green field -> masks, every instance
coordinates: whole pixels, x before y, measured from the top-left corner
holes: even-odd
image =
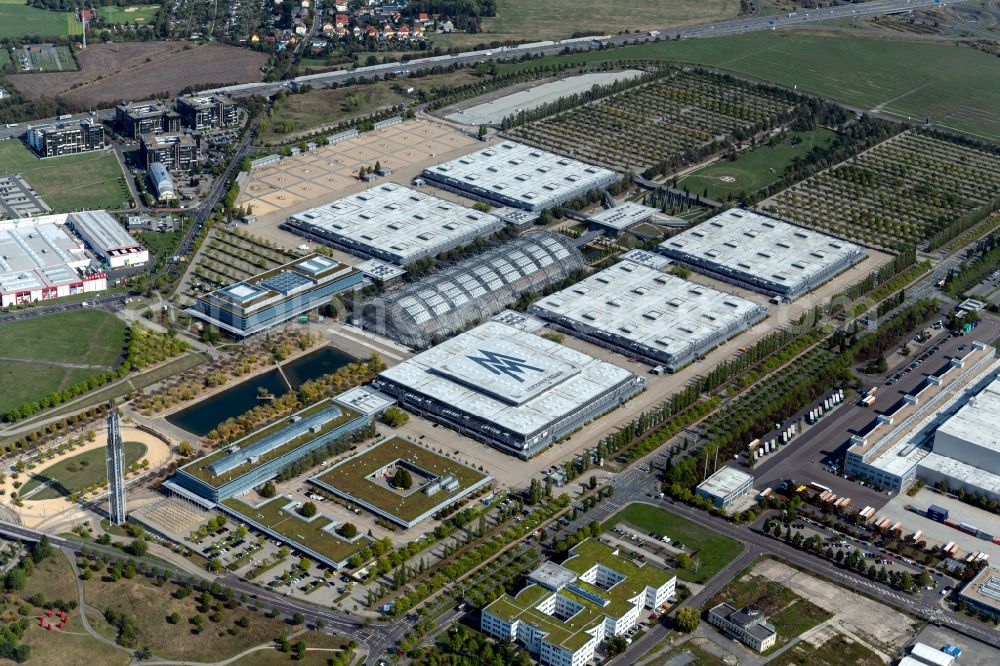
[[[77,154],[40,160],[19,140],[0,141],[0,174],[20,173],[55,212],[66,212],[85,209],[118,209],[131,198],[116,156],[110,151]]]
[[[65,36],[82,34],[82,25],[76,18],[74,12],[63,12],[49,11],[29,6],[24,0],[0,0],[0,39],[7,38],[20,38],[27,35],[35,34],[45,37]]]
[[[5,413],[24,403],[38,400],[53,392],[65,389],[99,374],[113,367],[125,343],[125,324],[112,315],[98,310],[78,310],[0,324],[0,398],[0,413]],[[83,367],[62,366],[58,363],[75,364]]]
[[[694,551],[692,558],[692,565],[685,569],[675,569],[679,579],[697,583],[705,583],[740,554],[743,545],[736,541],[697,524],[648,504],[635,503],[626,507],[603,524],[604,530],[613,529],[618,522],[625,522],[644,532],[654,532],[662,536],[668,536],[676,543],[683,543],[688,551]]]
[[[777,32],[758,32],[719,38],[660,42],[604,51],[594,51],[561,58],[575,62],[598,62],[632,58],[661,58],[712,65],[755,78],[766,80],[869,110],[874,108],[906,118],[921,120],[928,116],[938,125],[996,140],[1000,138],[1000,59],[975,49],[940,43],[896,41],[863,37]],[[501,71],[525,68],[560,60],[558,56],[502,66]]]
[[[835,132],[822,128],[814,131],[790,132],[775,146],[763,144],[739,154],[737,160],[732,162],[722,158],[679,179],[678,186],[717,200],[723,200],[730,196],[737,197],[744,193],[750,193],[780,180],[784,170],[795,158],[806,155],[815,145],[828,145],[837,136]]]
[[[136,5],[138,6],[121,7],[113,6],[97,7],[97,13],[105,22],[113,24],[123,24],[127,23],[140,24],[144,24],[151,23],[154,19],[159,8],[159,5]]]
[[[442,48],[468,46],[495,41],[519,40],[530,41],[566,38],[577,32],[587,31],[602,34],[657,28],[667,25],[677,26],[736,17],[741,4],[736,0],[632,0],[626,3],[600,0],[548,0],[544,2],[533,0],[497,0],[497,17],[483,18],[481,31],[475,34],[459,33],[431,35],[433,44]]]
[[[0,47],[0,70],[10,61],[10,53],[8,48],[4,47]]]
[[[19,491],[22,496],[32,489],[49,482],[54,482],[25,501],[54,499],[61,497],[107,480],[106,459],[106,448],[102,447],[67,458],[34,475]],[[126,441],[124,445],[124,463],[126,468],[139,461],[146,455],[147,447],[143,443]]]

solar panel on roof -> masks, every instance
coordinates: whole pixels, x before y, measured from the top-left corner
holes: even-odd
[[[312,281],[298,273],[290,271],[282,271],[259,282],[260,284],[270,290],[281,293],[286,294],[296,289],[306,286],[311,285]]]

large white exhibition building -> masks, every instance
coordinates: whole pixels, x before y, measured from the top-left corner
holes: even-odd
[[[372,386],[398,400],[409,409],[520,457],[530,457],[586,422],[612,409],[644,387],[644,379],[618,367],[538,336],[495,321],[490,321],[444,342],[381,373]]]

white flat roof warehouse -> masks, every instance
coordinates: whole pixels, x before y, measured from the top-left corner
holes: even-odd
[[[665,365],[673,372],[708,350],[742,331],[766,316],[767,308],[751,301],[662,272],[668,261],[662,257],[634,250],[624,260],[532,305],[529,312],[603,345]]]
[[[512,141],[506,141],[445,163],[425,169],[422,176],[429,181],[504,205],[531,210],[543,210],[580,196],[593,189],[607,186],[619,177],[613,171]]]
[[[405,398],[406,404],[440,417],[450,423],[460,423],[474,434],[492,440],[500,440],[500,445],[521,453],[551,441],[556,432],[578,419],[586,420],[596,409],[598,415],[617,405],[620,400],[640,389],[644,381],[624,369],[538,336],[498,322],[490,321],[444,342],[381,373],[374,386],[382,391]]]
[[[795,298],[813,289],[865,257],[865,252],[860,246],[824,234],[763,215],[740,209],[730,209],[660,244],[659,251],[697,270],[758,291]]]
[[[724,466],[707,479],[697,486],[698,490],[720,498],[726,498],[742,488],[748,481],[752,483],[753,476],[729,466]]]
[[[505,223],[495,216],[393,183],[386,183],[292,216],[287,220],[290,227],[319,237],[361,256],[378,258],[402,265],[470,243],[478,237],[488,236],[503,228]]]

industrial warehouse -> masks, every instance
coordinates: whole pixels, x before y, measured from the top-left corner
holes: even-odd
[[[363,322],[366,329],[392,338],[408,347],[421,349],[463,330],[471,323],[487,319],[513,303],[525,292],[541,290],[585,268],[583,256],[568,238],[558,233],[544,231],[527,234],[402,288],[385,294],[366,303],[363,312]]]
[[[66,216],[66,222],[85,242],[88,248],[97,255],[109,269],[143,265],[149,262],[149,251],[140,244],[106,211],[98,210],[72,213]]]
[[[766,317],[767,307],[663,272],[670,260],[637,249],[624,255],[622,261],[572,286],[541,299],[529,308],[529,312],[576,336],[675,372],[701,355]]]
[[[96,259],[86,252],[83,242],[70,233],[66,225],[66,214],[0,221],[0,304],[4,307],[72,295],[102,291],[107,288],[107,278]]]
[[[698,271],[734,284],[790,301],[812,290],[863,259],[866,255],[860,246],[757,213],[739,209],[730,209],[660,244],[658,248],[663,254]]]
[[[466,245],[500,231],[506,224],[495,216],[475,210],[393,183],[387,183],[289,217],[286,225],[291,231],[326,243],[365,258],[377,258],[402,266]]]
[[[882,488],[898,493],[906,490],[919,477],[932,484],[942,481],[954,490],[962,489],[965,493],[983,495],[990,499],[1000,500],[1000,442],[996,435],[1000,419],[1000,365],[992,346],[975,341],[963,357],[949,359],[944,367],[928,377],[917,389],[883,413],[866,429],[852,436],[851,445],[845,456],[845,472],[864,479]]]
[[[246,280],[200,295],[193,306],[185,310],[192,316],[217,327],[231,336],[238,339],[266,331],[296,316],[328,303],[331,297],[346,291],[361,288],[363,281],[363,273],[319,254],[311,254]]]
[[[493,146],[424,170],[421,177],[435,186],[498,205],[536,211],[548,209],[585,194],[591,190],[607,187],[619,177],[615,172],[512,141],[505,141]]]
[[[479,439],[504,451],[526,459],[590,420],[610,411],[644,387],[644,379],[616,366],[506,324],[491,321],[446,341],[381,373],[372,386],[397,400],[410,410],[445,424],[468,436]]]

